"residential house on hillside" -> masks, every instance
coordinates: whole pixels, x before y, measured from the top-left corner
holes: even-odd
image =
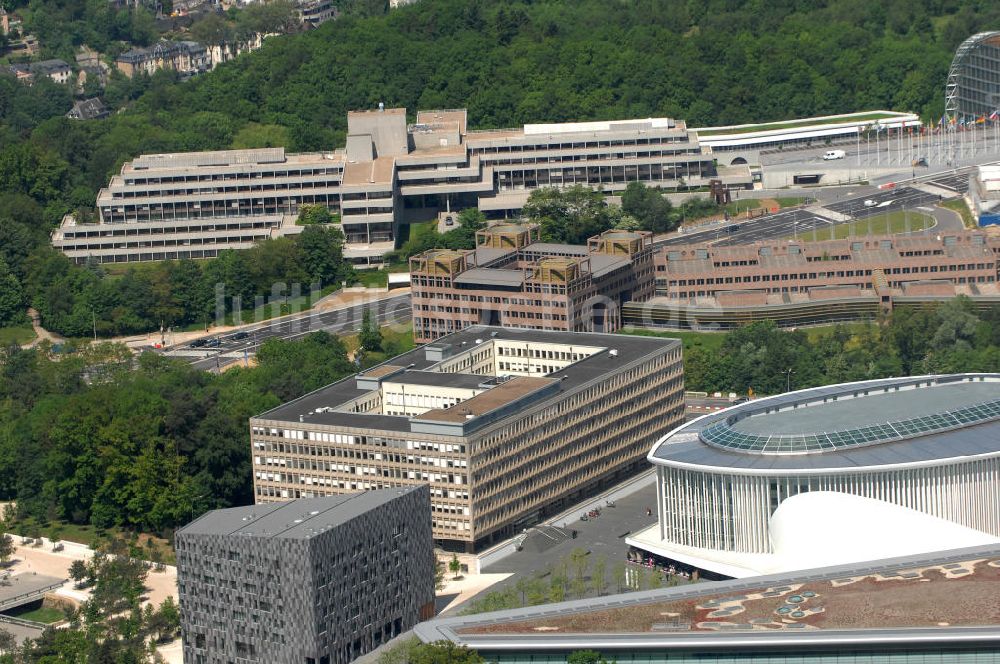
[[[0,7],[0,34],[9,35],[12,31],[16,31],[21,26],[21,19],[15,14],[7,12],[3,7]]]
[[[22,20],[19,16],[0,7],[0,35],[8,36],[8,43],[6,49],[0,49],[0,54],[6,53],[17,56],[23,55],[32,56],[37,55],[39,48],[38,41],[35,36],[23,34]]]
[[[75,102],[72,109],[66,115],[67,118],[81,120],[102,119],[109,116],[110,112],[99,98],[93,98]]]
[[[150,75],[161,69],[173,69],[185,77],[212,70],[216,66],[233,58],[245,51],[252,51],[260,47],[262,37],[258,35],[245,43],[207,46],[193,41],[172,41],[162,40],[149,48],[134,48],[116,58],[115,64],[117,69],[130,78],[137,73],[145,73]]]
[[[29,64],[13,64],[8,66],[8,71],[15,76],[17,80],[25,82],[30,84],[34,78]]]
[[[36,36],[28,34],[18,39],[14,39],[10,41],[7,47],[6,52],[11,55],[16,56],[21,56],[34,57],[40,52],[40,45]]]
[[[331,0],[300,0],[296,5],[300,21],[304,24],[312,27],[316,27],[330,19],[335,18],[338,14],[338,10]]]
[[[117,69],[130,78],[137,73],[145,73],[150,75],[161,69],[173,69],[184,75],[191,75],[210,70],[212,66],[209,51],[205,46],[193,41],[181,41],[175,42],[163,40],[148,48],[134,48],[119,56],[115,62]]]
[[[10,65],[8,69],[17,79],[30,84],[39,76],[47,76],[55,82],[61,84],[69,83],[72,71],[70,67],[65,61],[54,59],[31,63]]]
[[[67,84],[70,80],[72,70],[69,64],[62,60],[58,59],[50,59],[31,64],[32,72],[37,76],[47,76],[55,82],[61,84]]]

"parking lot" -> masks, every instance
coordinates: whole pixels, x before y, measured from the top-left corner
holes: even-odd
[[[522,549],[483,569],[484,573],[510,573],[511,576],[478,594],[472,601],[488,592],[497,591],[517,583],[518,579],[538,577],[550,572],[575,549],[580,548],[587,552],[591,561],[602,555],[607,561],[608,588],[612,590],[611,570],[615,564],[624,561],[629,547],[624,541],[627,536],[656,523],[656,495],[655,484],[651,483],[630,495],[614,501],[615,507],[609,507],[600,500],[594,500],[592,505],[601,509],[600,516],[583,521],[576,521],[564,528],[543,526],[530,529],[522,544]],[[571,537],[574,529],[577,534],[576,538]]]
[[[734,245],[758,241],[784,238],[806,234],[845,222],[825,217],[809,208],[799,207],[770,214],[752,220],[736,222],[726,225],[717,225],[705,230],[680,234],[655,243],[660,246],[674,246],[690,244],[702,244]],[[824,203],[821,208],[855,219],[863,219],[887,212],[931,205],[939,200],[938,196],[905,186]],[[944,180],[950,181],[968,176],[950,176]]]

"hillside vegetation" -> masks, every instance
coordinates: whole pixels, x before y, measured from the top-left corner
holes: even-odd
[[[124,275],[86,274],[49,250],[48,234],[66,212],[80,209],[85,219],[98,191],[126,160],[142,153],[280,145],[296,151],[326,149],[343,145],[347,110],[373,107],[380,102],[410,109],[467,107],[472,128],[512,126],[526,122],[578,120],[666,115],[686,119],[692,126],[782,120],[803,116],[878,108],[916,111],[933,118],[942,111],[944,79],[954,46],[977,30],[1000,27],[1000,4],[983,0],[804,0],[697,2],[686,0],[427,0],[383,14],[384,3],[356,1],[355,11],[308,34],[270,37],[262,49],[183,84],[170,71],[135,79],[108,92],[109,102],[122,111],[101,122],[73,122],[62,117],[72,102],[68,90],[43,79],[30,88],[0,74],[0,326],[24,324],[18,312],[33,302],[42,313],[43,323],[77,335],[90,315],[116,322],[105,326],[107,333],[125,333],[168,322],[155,310],[187,296],[173,288],[159,289],[161,303],[145,298],[147,312],[129,302],[123,286],[106,282]],[[198,312],[185,311],[173,319],[177,324],[199,319]],[[288,276],[277,272],[257,275],[262,285]],[[134,274],[142,292],[158,281]]]
[[[139,103],[140,110],[168,122],[193,110],[223,113],[239,126],[245,122],[289,127],[292,149],[322,149],[341,144],[347,110],[373,107],[379,102],[411,109],[468,107],[471,127],[507,127],[522,123],[666,115],[687,119],[692,126],[781,120],[805,116],[882,108],[941,115],[945,74],[955,46],[971,33],[1000,25],[1000,6],[974,0],[893,0],[875,3],[859,0],[748,2],[691,2],[676,0],[489,2],[482,0],[425,0],[412,6],[374,18],[347,17],[304,37],[275,39],[261,52],[185,87],[150,91]]]

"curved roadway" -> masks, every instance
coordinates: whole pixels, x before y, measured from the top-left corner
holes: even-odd
[[[384,325],[396,323],[405,324],[412,318],[409,291],[368,303],[357,304],[330,311],[316,312],[311,311],[284,317],[278,320],[226,333],[202,337],[205,341],[219,340],[219,346],[193,348],[188,344],[168,349],[167,355],[188,359],[194,367],[204,370],[215,370],[254,354],[261,344],[269,338],[294,339],[316,331],[323,330],[334,334],[344,332],[359,330],[365,308],[371,308],[378,323]],[[244,332],[251,336],[240,339],[234,338]]]

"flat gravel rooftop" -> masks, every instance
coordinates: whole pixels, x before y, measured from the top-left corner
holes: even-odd
[[[493,341],[554,344],[603,349],[549,376],[560,380],[557,393],[542,398],[535,405],[558,397],[558,395],[607,378],[632,363],[680,345],[677,339],[632,335],[550,331],[482,326],[473,326],[389,360],[387,364],[407,368],[406,372],[386,379],[387,384],[416,380],[428,385],[474,388],[492,376],[435,371],[440,360],[429,358],[427,347],[448,347],[455,355],[475,348],[478,344]],[[360,388],[353,375],[256,416],[253,420],[372,429],[390,432],[410,432],[411,417],[348,412],[336,408],[371,391],[367,388]],[[375,367],[364,372],[364,376],[376,376],[387,372]]]

